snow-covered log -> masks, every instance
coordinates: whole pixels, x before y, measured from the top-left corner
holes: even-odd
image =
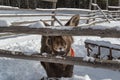
[[[50,26],[52,27],[42,28],[30,28],[27,26],[12,26],[10,27],[0,27],[0,33],[5,32],[19,33],[34,34],[49,35],[55,36],[60,35],[68,35],[81,36],[79,35],[88,36],[94,36],[109,37],[118,37],[119,39],[120,35],[119,36],[120,32],[120,31],[115,29],[110,28],[112,29],[103,29],[105,30],[99,29],[94,29],[88,28],[84,29],[80,28],[84,26],[74,28],[62,26],[58,27]]]
[[[91,61],[91,58],[87,57],[87,61],[86,58],[78,57],[58,57],[50,55],[37,55],[40,53],[36,53],[36,55],[25,55],[25,53],[12,51],[0,50],[0,57],[5,57],[9,58],[22,59],[29,60],[42,61],[46,62],[59,63],[66,64],[75,65],[90,66],[96,68],[103,68],[115,70],[120,70],[120,62],[116,61],[106,60],[94,59],[94,57]]]

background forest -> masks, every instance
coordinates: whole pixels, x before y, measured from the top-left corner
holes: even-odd
[[[2,5],[13,6],[23,8],[33,8],[31,9],[40,8],[52,8],[52,3],[43,1],[44,0],[0,0],[0,5]],[[62,7],[71,8],[85,8],[85,9],[89,8],[89,4],[90,0],[58,0],[57,4],[57,8],[64,8]],[[105,9],[106,5],[106,2],[107,0],[97,0],[97,2],[102,9]],[[118,1],[120,0],[108,0],[109,1],[109,5],[114,6],[112,5],[117,6],[119,2]]]

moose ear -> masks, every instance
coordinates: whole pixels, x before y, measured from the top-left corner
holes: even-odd
[[[64,25],[67,26],[77,26],[79,23],[80,18],[79,14],[72,16],[72,18]]]
[[[47,47],[48,46],[52,45],[51,38],[48,36],[47,35],[46,42]]]

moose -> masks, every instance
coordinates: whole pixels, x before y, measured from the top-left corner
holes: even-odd
[[[69,56],[74,57],[74,52],[72,48],[71,47],[71,46],[73,42],[73,37],[71,36],[65,36],[61,35],[63,36],[42,36],[41,41],[41,53],[43,53],[52,54],[58,56],[56,55],[63,56]],[[73,71],[74,65],[70,65],[57,63],[41,62],[41,63],[45,70],[48,77],[49,78],[56,77],[54,78],[68,77],[72,77],[73,73]],[[73,16],[72,17],[65,25],[65,26],[72,27],[76,27],[79,23],[80,16],[78,14]],[[45,22],[44,21],[45,26],[49,26],[49,24],[48,24]]]

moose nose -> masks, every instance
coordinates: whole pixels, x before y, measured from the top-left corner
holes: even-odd
[[[59,49],[60,51],[64,51],[64,48],[60,47]]]
[[[62,50],[61,46],[59,49]]]

